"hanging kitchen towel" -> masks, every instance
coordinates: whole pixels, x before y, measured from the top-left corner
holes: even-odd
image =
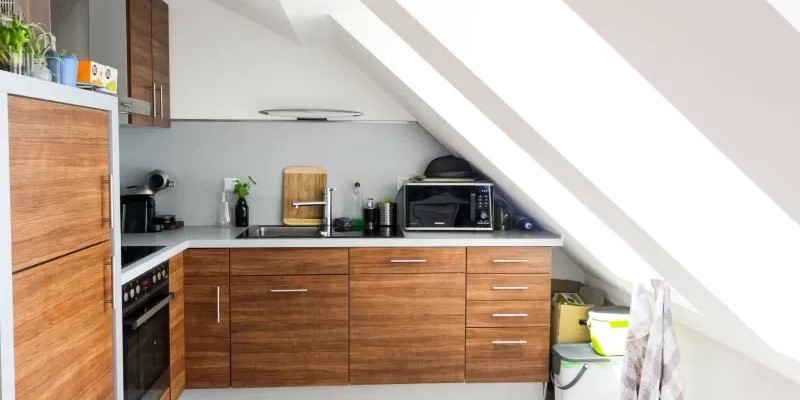
[[[638,400],[638,396],[643,365],[647,348],[647,344],[651,327],[651,307],[647,291],[643,283],[639,282],[634,287],[631,302],[629,326],[626,343],[626,348],[621,371],[621,400]]]
[[[653,279],[652,283],[656,297],[656,303],[641,376],[638,400],[683,400],[684,396],[678,370],[680,362],[680,355],[675,335],[671,310],[670,289],[662,280]]]

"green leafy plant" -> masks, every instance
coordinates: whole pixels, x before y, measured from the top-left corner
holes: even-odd
[[[32,23],[27,25],[31,33],[31,39],[26,49],[35,62],[44,63],[48,57],[48,51],[52,49],[54,50],[55,42],[55,37],[45,29],[44,25],[36,23]]]
[[[23,50],[27,49],[32,39],[32,33],[30,27],[24,23],[21,15],[17,14],[13,15],[0,15],[0,54],[0,61],[4,66],[8,66],[14,62],[21,63],[23,54]]]
[[[249,189],[250,191],[250,183],[241,181],[238,179],[235,180],[234,193],[240,198],[244,198],[250,194]],[[249,181],[254,185],[258,185],[251,176],[248,176]]]

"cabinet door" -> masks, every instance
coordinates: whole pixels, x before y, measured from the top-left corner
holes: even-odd
[[[152,49],[152,66],[153,82],[156,93],[156,99],[153,104],[154,108],[154,125],[166,128],[170,127],[170,90],[169,67],[169,9],[167,4],[162,0],[152,0],[151,21]]]
[[[351,313],[350,326],[350,384],[361,384],[463,382],[465,365],[465,273],[447,273],[443,274],[354,274],[350,276]]]
[[[176,400],[184,390],[186,382],[185,369],[185,325],[184,314],[185,310],[184,303],[185,296],[184,291],[184,258],[182,253],[177,255],[169,260],[169,289],[175,296],[170,304],[170,392],[170,396],[172,400]]]
[[[156,112],[156,95],[153,72],[152,10],[152,0],[127,0],[128,66],[128,95],[133,98],[153,103],[153,112]],[[150,126],[154,124],[153,114],[147,115],[131,114],[129,120],[130,124]]]
[[[113,390],[112,329],[112,310],[106,307],[104,292],[104,269],[110,259],[110,246],[108,241],[80,251],[17,273],[13,275],[15,364],[16,399],[111,399]]]
[[[9,96],[9,141],[13,271],[17,271],[110,239],[110,231],[108,139],[109,129],[108,113],[104,111],[27,98]]]
[[[229,302],[229,276],[211,277],[184,277],[185,332],[186,358],[186,388],[218,388],[230,386],[230,325]]]
[[[231,276],[231,381],[233,387],[305,386],[314,385],[346,385],[348,381],[348,280],[346,275],[305,275],[301,276]]]

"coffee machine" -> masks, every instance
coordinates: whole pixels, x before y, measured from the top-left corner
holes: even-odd
[[[136,233],[159,232],[163,229],[175,229],[183,225],[181,221],[175,221],[174,215],[157,215],[156,210],[155,193],[170,187],[174,187],[174,181],[162,170],[154,170],[147,175],[147,184],[139,186],[131,186],[127,188],[129,193],[121,196],[121,208],[123,228],[123,233]]]
[[[154,195],[150,194],[130,194],[121,196],[121,207],[123,226],[123,233],[143,233],[157,231],[161,229],[155,229],[154,219],[156,215],[156,205]]]

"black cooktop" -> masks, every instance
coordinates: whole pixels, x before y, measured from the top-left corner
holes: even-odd
[[[121,246],[122,267],[129,265],[134,262],[158,251],[166,247],[167,246]]]

